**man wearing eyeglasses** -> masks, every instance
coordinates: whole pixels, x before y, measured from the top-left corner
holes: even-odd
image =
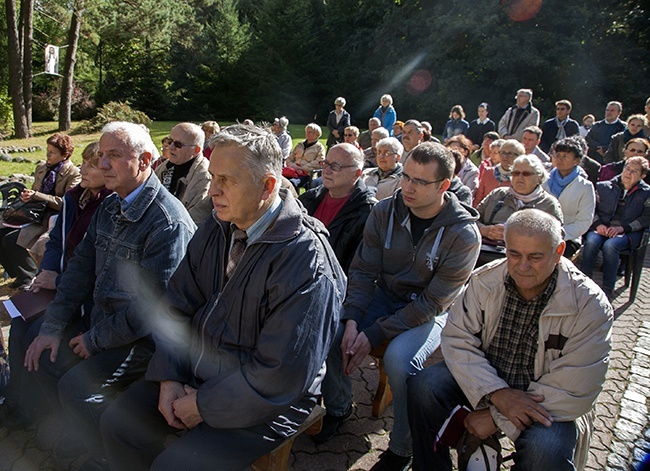
[[[208,193],[211,179],[208,169],[210,161],[202,155],[205,135],[200,127],[192,123],[180,123],[173,128],[170,134],[168,147],[169,159],[156,168],[155,172],[165,188],[178,198],[185,207],[196,224],[199,225],[211,214],[212,206]]]
[[[546,120],[542,128],[542,133],[540,146],[543,152],[548,153],[553,143],[564,138],[579,134],[579,124],[569,116],[573,105],[568,99],[560,100],[555,103],[556,111],[556,117]]]
[[[342,143],[334,146],[330,149],[325,160],[320,163],[322,170],[322,185],[302,194],[299,198],[310,215],[320,220],[327,227],[329,234],[328,239],[336,255],[339,262],[346,273],[363,235],[364,226],[372,208],[377,201],[374,197],[372,192],[365,184],[361,178],[363,163],[363,155],[356,147],[348,143]]]
[[[445,311],[453,301],[470,275],[479,254],[480,235],[475,223],[479,214],[473,209],[461,205],[455,195],[446,192],[453,177],[455,163],[449,150],[437,143],[424,143],[414,148],[408,161],[404,164],[401,189],[375,206],[366,223],[363,239],[350,268],[348,290],[342,318],[346,329],[340,329],[334,344],[341,347],[331,349],[327,364],[328,370],[323,386],[323,397],[328,411],[318,440],[323,441],[334,435],[342,423],[352,412],[351,382],[349,376],[356,370],[373,348],[390,341],[383,359],[394,399],[394,423],[388,450],[384,452],[373,470],[407,470],[411,460],[412,444],[407,416],[406,379],[420,369],[427,358],[439,345],[441,331],[446,321]]]

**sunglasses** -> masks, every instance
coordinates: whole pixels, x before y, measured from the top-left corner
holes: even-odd
[[[511,174],[512,177],[520,177],[518,176],[529,177],[537,174],[535,172],[527,171],[512,171]]]
[[[184,147],[191,146],[194,144],[184,144],[180,141],[176,140],[172,140],[170,136],[167,138],[163,139],[163,145],[167,144],[168,145],[173,145],[175,148],[180,149]]]

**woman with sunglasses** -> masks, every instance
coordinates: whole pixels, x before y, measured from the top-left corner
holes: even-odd
[[[603,291],[611,301],[616,278],[621,251],[638,247],[644,231],[650,226],[650,207],[646,203],[650,195],[650,187],[642,180],[650,171],[647,159],[638,156],[628,158],[621,174],[607,181],[597,183],[598,201],[594,220],[585,238],[581,269],[585,275],[591,278],[599,250],[603,252]]]
[[[566,248],[563,256],[570,258],[575,254],[582,244],[582,236],[589,228],[592,222],[596,203],[593,184],[588,180],[586,172],[580,166],[583,156],[583,150],[578,141],[572,137],[558,140],[551,148],[551,160],[554,167],[550,173],[549,179],[543,186],[545,190],[557,198],[560,203],[564,217],[564,225]]]
[[[622,161],[607,164],[601,167],[598,181],[607,181],[613,178],[617,175],[620,175],[623,170],[626,160],[631,157],[638,156],[645,157],[646,159],[650,159],[650,141],[646,138],[633,138],[626,143],[623,150],[624,158]],[[650,175],[646,175],[644,179],[646,183],[650,184]]]
[[[515,212],[525,208],[535,208],[546,212],[563,222],[563,214],[558,200],[543,189],[542,184],[547,180],[547,174],[540,159],[533,155],[521,155],[514,160],[511,173],[511,186],[495,188],[477,207],[480,216],[477,224],[483,240],[481,252],[477,266],[505,255],[504,249],[504,225],[509,216]]]

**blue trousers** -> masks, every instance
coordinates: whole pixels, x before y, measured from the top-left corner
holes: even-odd
[[[615,285],[620,256],[620,252],[628,249],[638,247],[642,237],[642,231],[639,231],[621,235],[611,238],[605,237],[598,234],[594,231],[590,231],[585,236],[582,257],[581,269],[585,275],[592,277],[599,250],[603,251],[603,288],[612,290]]]
[[[384,364],[393,396],[394,418],[389,447],[397,455],[409,457],[412,453],[412,443],[407,414],[406,379],[422,369],[425,361],[440,344],[440,334],[446,322],[446,315],[441,315],[426,323],[404,332],[391,340],[383,359]],[[341,323],[327,359],[327,373],[322,385],[322,392],[325,405],[329,414],[336,416],[343,416],[352,404],[352,387],[350,378],[343,374],[341,343],[346,325]],[[360,331],[374,323],[377,319],[391,315],[405,306],[406,302],[394,302],[381,288],[376,288],[373,299],[359,327]]]
[[[453,409],[460,404],[471,407],[461,389],[444,362],[440,362],[423,370],[408,380],[408,411],[411,430],[414,439],[413,446],[413,471],[423,470],[452,471],[452,465],[448,447],[439,444],[434,452],[434,445],[437,433]],[[550,428],[536,422],[524,431],[515,442],[515,450],[513,470],[538,471],[575,471],[573,460],[578,434],[575,422],[554,422]]]

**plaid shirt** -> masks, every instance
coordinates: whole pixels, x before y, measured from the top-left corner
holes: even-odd
[[[486,357],[490,364],[496,369],[498,376],[506,381],[511,388],[525,391],[534,378],[534,361],[538,349],[539,317],[546,306],[556,286],[558,275],[557,266],[551,276],[550,283],[544,291],[533,299],[529,301],[524,300],[518,292],[513,279],[508,274],[505,281],[506,296],[496,333],[486,352]]]

